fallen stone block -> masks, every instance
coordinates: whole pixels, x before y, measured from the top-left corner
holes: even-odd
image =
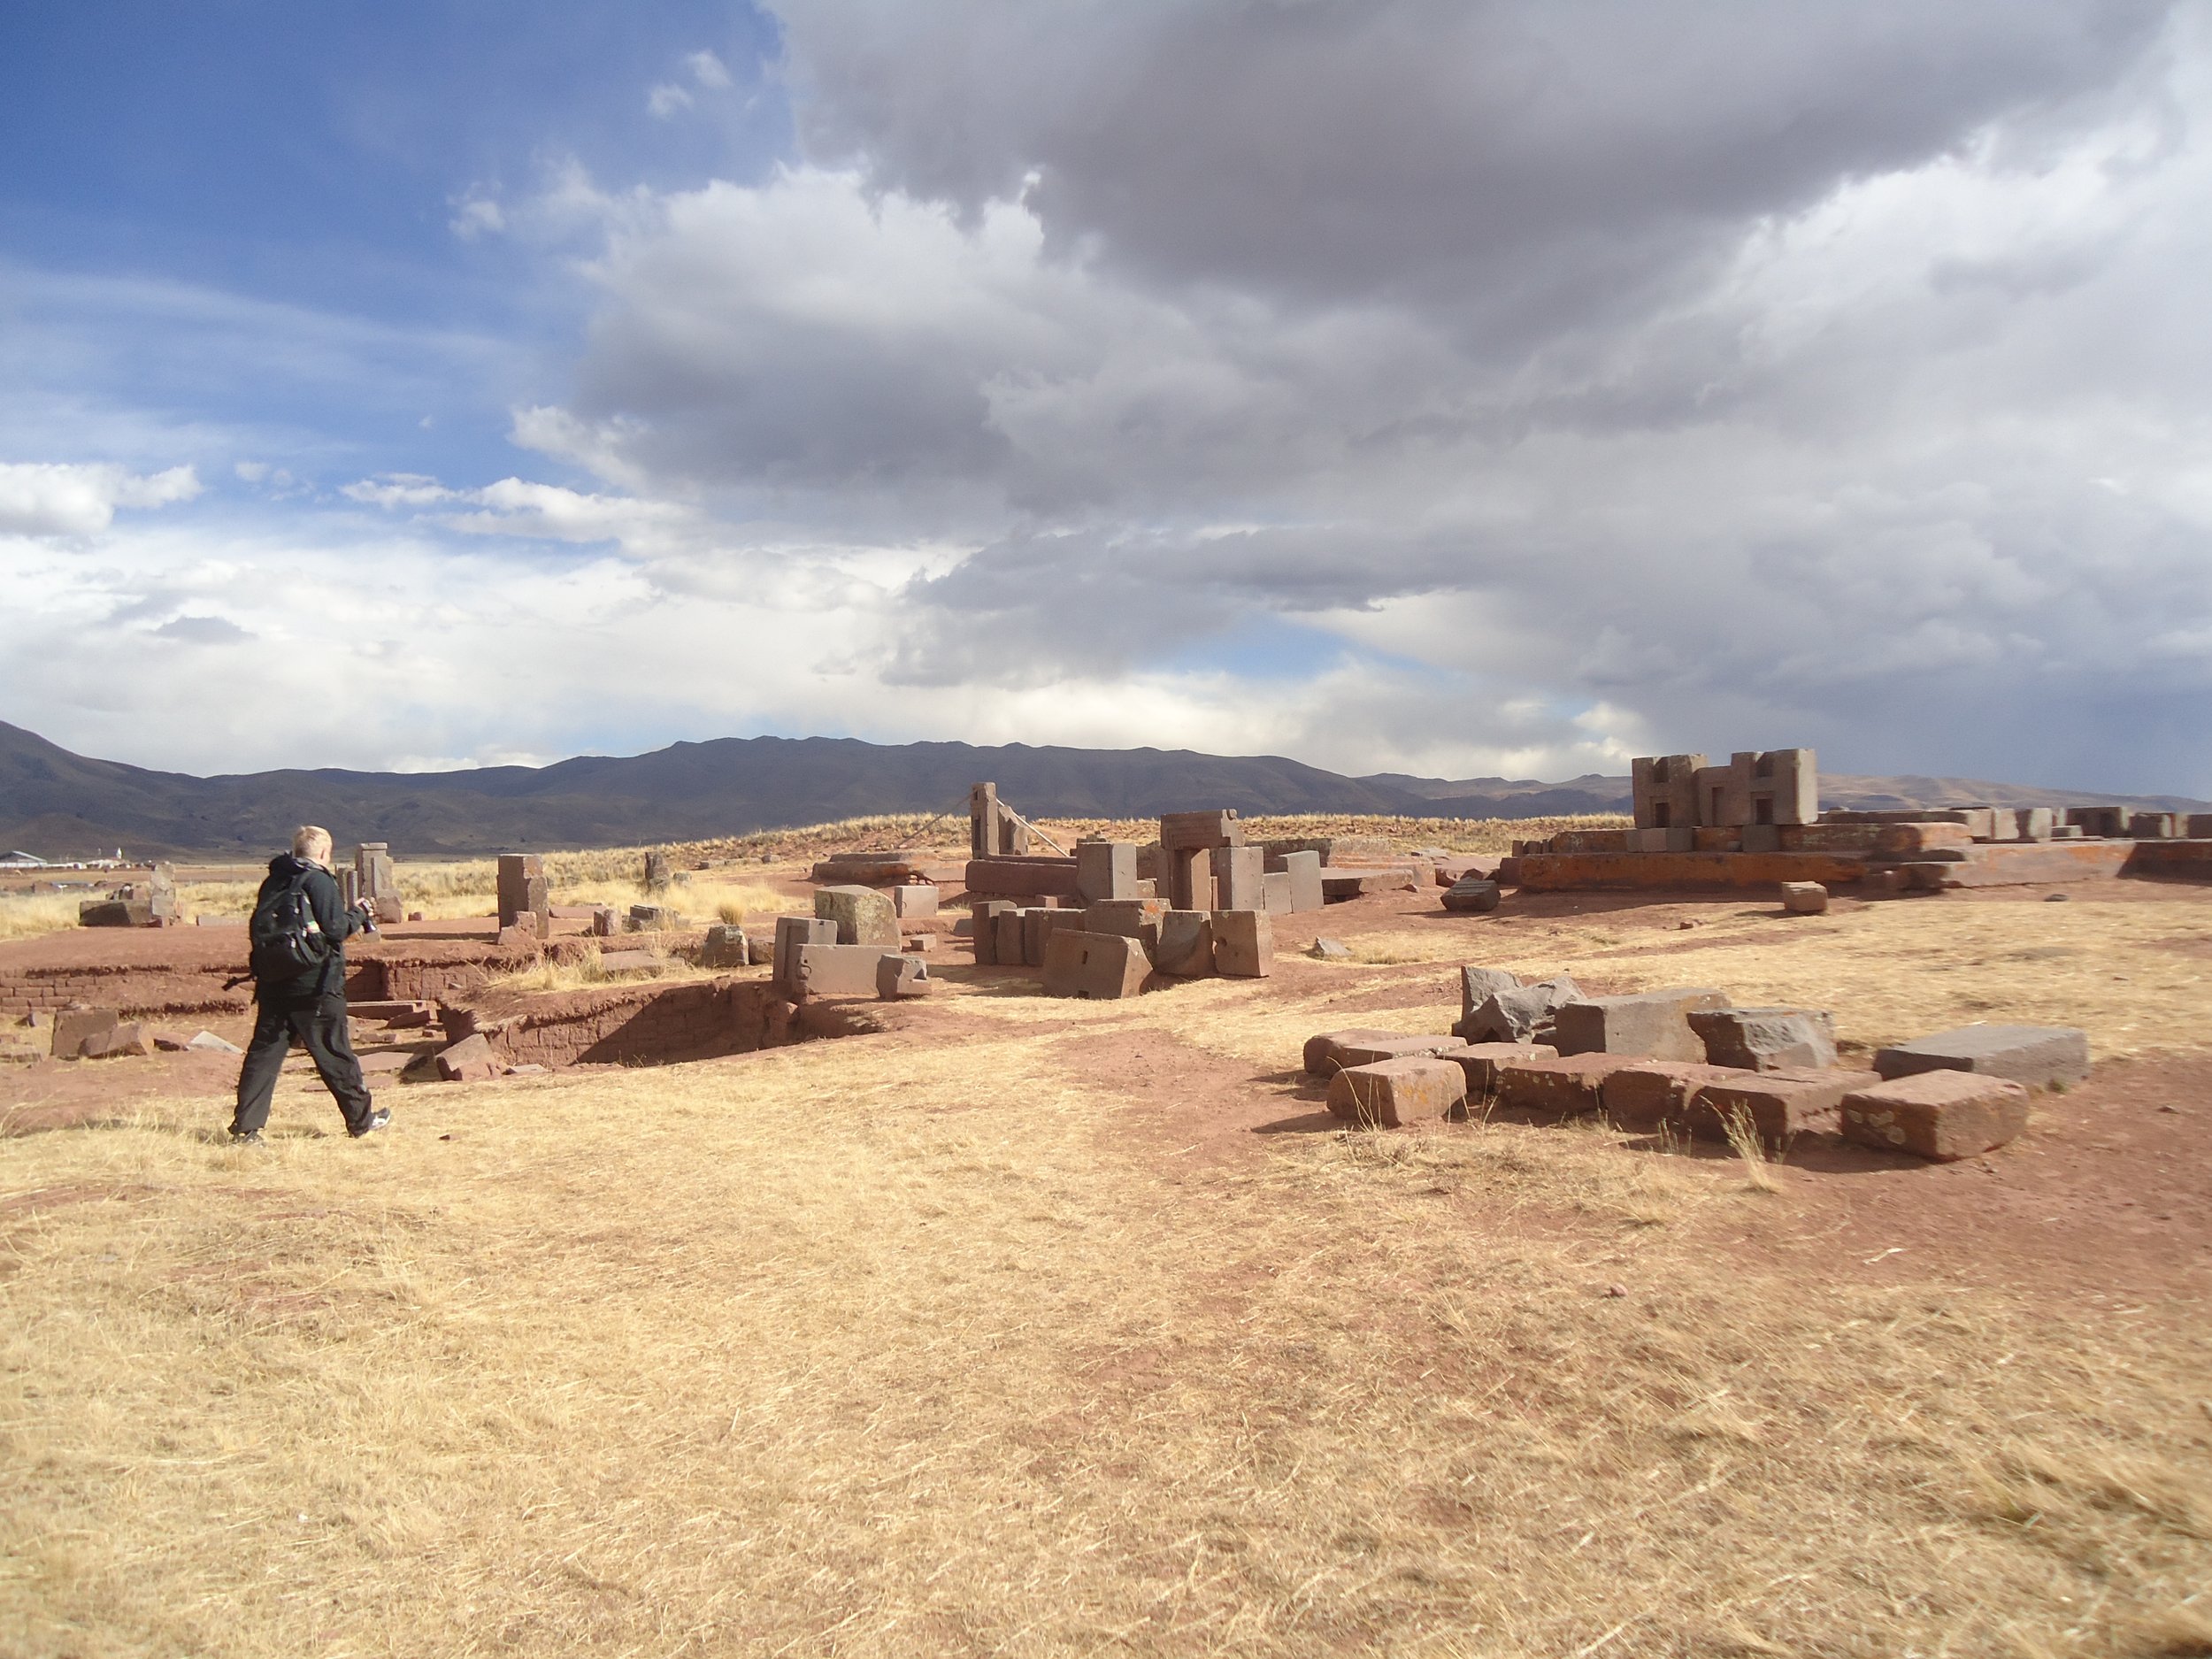
[[[1782,906],[1786,913],[1809,915],[1824,913],[1829,906],[1829,892],[1825,887],[1816,882],[1786,882],[1781,884]]]
[[[838,943],[896,949],[899,941],[896,911],[891,900],[874,889],[858,885],[820,887],[814,895],[814,911],[817,918],[835,922]]]
[[[1383,893],[1417,891],[1422,883],[1410,867],[1401,869],[1341,869],[1325,865],[1319,875],[1325,902],[1330,903],[1342,902]]]
[[[683,918],[671,907],[653,904],[637,904],[630,907],[625,926],[625,931],[630,933],[672,931],[682,928]]]
[[[524,911],[515,924],[500,927],[495,942],[500,949],[536,950],[541,948],[542,939],[531,914]]]
[[[1012,901],[1004,899],[971,899],[971,926],[977,965],[996,965],[998,961],[997,944],[998,918],[1017,909]]]
[[[1521,1060],[1557,1058],[1556,1050],[1548,1045],[1494,1041],[1459,1045],[1438,1051],[1437,1056],[1459,1066],[1465,1079],[1469,1099],[1488,1099],[1497,1092],[1499,1066]]]
[[[1730,1124],[1740,1113],[1769,1147],[1785,1147],[1803,1134],[1837,1133],[1839,1102],[1851,1092],[1879,1081],[1873,1073],[1860,1070],[1783,1070],[1766,1073],[1731,1072],[1724,1079],[1700,1086],[1690,1102],[1686,1122],[1690,1133],[1702,1140],[1726,1141]]]
[[[1455,913],[1486,913],[1498,910],[1502,898],[1502,890],[1495,881],[1479,878],[1465,878],[1455,883],[1445,892],[1441,902],[1444,909]]]
[[[649,950],[626,950],[603,951],[599,957],[600,971],[609,975],[657,971],[663,959]]]
[[[1353,954],[1348,945],[1337,939],[1317,936],[1308,953],[1318,960],[1339,961],[1350,960]]]
[[[1953,1161],[1991,1150],[2016,1138],[2028,1125],[2028,1089],[2016,1080],[1955,1070],[1938,1070],[1915,1073],[1851,1091],[1839,1102],[1841,1132],[1850,1141],[1882,1149],[1905,1151],[1936,1161]]]
[[[1381,1028],[1348,1028],[1315,1034],[1305,1041],[1302,1058],[1303,1068],[1310,1076],[1330,1077],[1348,1063],[1346,1056],[1347,1047],[1357,1047],[1369,1054],[1371,1060],[1393,1057],[1401,1052],[1431,1054],[1440,1051],[1436,1048],[1417,1046],[1403,1050],[1374,1048],[1379,1043],[1406,1042],[1417,1045],[1428,1043],[1432,1040]],[[1442,1048],[1452,1047],[1449,1040],[1437,1040]]]
[[[1405,1057],[1435,1057],[1465,1046],[1450,1035],[1394,1033],[1341,1041],[1333,1049],[1337,1068],[1378,1064],[1383,1061]]]
[[[1172,910],[1162,913],[1159,942],[1154,956],[1154,965],[1162,975],[1178,978],[1202,978],[1215,972],[1215,946],[1211,911]]]
[[[1286,877],[1289,897],[1288,910],[1294,914],[1321,910],[1326,900],[1322,879],[1325,856],[1317,850],[1269,851],[1265,866],[1270,873],[1279,873]]]
[[[242,1054],[241,1047],[204,1029],[188,1041],[185,1045],[188,1050],[232,1055]]]
[[[1085,840],[1076,843],[1077,895],[1087,902],[1131,899],[1136,896],[1137,868],[1137,845],[1101,840]]]
[[[1691,1010],[1687,1021],[1704,1046],[1704,1058],[1712,1064],[1763,1072],[1790,1069],[1814,1069],[1835,1065],[1836,1053],[1832,1014],[1826,1010],[1774,1008]]]
[[[995,918],[995,961],[999,966],[1014,967],[1025,965],[1027,935],[1026,911],[1020,910],[1010,910],[1000,913]]]
[[[1685,1061],[1706,1060],[1706,1045],[1688,1022],[1691,1010],[1724,1008],[1729,1001],[1724,992],[1702,988],[1676,988],[1634,995],[1563,1002],[1554,1010],[1554,1043],[1563,1056],[1595,1053]]]
[[[1687,1131],[1690,1104],[1697,1090],[1706,1085],[1727,1083],[1739,1074],[1721,1066],[1697,1062],[1645,1060],[1625,1064],[1604,1078],[1600,1089],[1601,1103],[1607,1118],[1618,1128],[1635,1133],[1651,1133],[1664,1125]]]
[[[589,931],[591,936],[602,938],[614,937],[619,930],[619,916],[613,906],[595,906],[591,910]]]
[[[1340,1069],[1330,1083],[1327,1106],[1333,1116],[1348,1122],[1386,1128],[1406,1127],[1421,1119],[1440,1119],[1466,1101],[1464,1072],[1455,1064],[1432,1057],[1405,1056]]]
[[[1294,891],[1290,875],[1285,872],[1269,872],[1263,874],[1262,881],[1262,906],[1271,914],[1290,914],[1294,907]]]
[[[1553,1118],[1571,1117],[1597,1111],[1601,1106],[1601,1088],[1608,1076],[1632,1061],[1625,1056],[1598,1053],[1586,1053],[1548,1058],[1540,1056],[1500,1062],[1496,1067],[1495,1100],[1501,1109]]]
[[[1224,977],[1242,978],[1269,977],[1272,972],[1273,935],[1271,918],[1264,911],[1248,909],[1224,909],[1211,913],[1214,970]]]
[[[86,1038],[81,1051],[81,1057],[88,1059],[150,1056],[156,1052],[154,1035],[150,1027],[140,1022],[124,1022]]]
[[[371,1076],[396,1074],[405,1071],[422,1056],[415,1049],[407,1048],[389,1048],[359,1055],[357,1058],[363,1072]]]
[[[1897,1044],[1877,1052],[1874,1068],[1885,1080],[1937,1071],[1955,1071],[2004,1079],[2034,1088],[2071,1084],[2085,1079],[2091,1067],[2085,1033],[2081,1029],[2011,1025],[1973,1025]]]
[[[65,1010],[54,1017],[49,1052],[56,1059],[73,1059],[80,1057],[87,1042],[96,1036],[103,1036],[120,1024],[120,1014],[113,1009]]]
[[[1525,1042],[1548,1041],[1554,1033],[1555,1011],[1562,1004],[1579,999],[1582,993],[1569,976],[1563,976],[1491,994],[1471,1015],[1463,1017],[1459,1034],[1470,1043],[1490,1041]]]
[[[937,917],[940,912],[941,888],[933,883],[908,882],[888,887],[885,892],[892,905],[895,916],[901,920]]]
[[[750,964],[749,945],[742,926],[718,923],[707,928],[696,958],[699,967],[717,970],[745,967]]]
[[[772,979],[787,990],[796,983],[798,951],[806,946],[835,944],[836,939],[835,922],[818,917],[778,917],[773,944]]]
[[[1522,982],[1510,972],[1476,966],[1463,966],[1460,972],[1462,1012],[1460,1023],[1454,1027],[1455,1033],[1464,1035],[1463,1028],[1471,1022],[1477,1011],[1491,995],[1519,989]]]
[[[150,901],[111,899],[81,901],[79,909],[79,926],[89,927],[145,927],[154,926],[155,917]]]
[[[1064,929],[1081,931],[1084,914],[1081,910],[1044,907],[1036,907],[1023,911],[1023,961],[1025,965],[1041,968],[1049,938],[1056,933]]]
[[[876,968],[876,995],[879,1000],[893,1001],[925,995],[932,989],[926,962],[918,956],[902,954],[882,956]]]
[[[472,1033],[439,1051],[434,1057],[435,1069],[441,1080],[450,1082],[485,1080],[496,1075],[502,1064],[488,1040],[482,1033]]]
[[[1092,933],[1121,935],[1137,940],[1150,961],[1157,952],[1161,918],[1168,910],[1165,902],[1156,897],[1140,897],[1098,902],[1088,906],[1081,913],[1081,930]]]
[[[888,954],[879,945],[839,944],[802,944],[795,953],[794,990],[795,1000],[803,1002],[810,997],[836,996],[874,996],[877,991],[877,964]]]
[[[1056,930],[1047,942],[1043,990],[1049,995],[1111,1001],[1140,994],[1150,969],[1140,941],[1122,934],[1096,934],[1076,929]]]

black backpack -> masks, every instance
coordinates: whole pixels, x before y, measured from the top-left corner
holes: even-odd
[[[272,893],[258,903],[250,921],[250,969],[256,980],[280,981],[298,979],[321,968],[330,959],[332,949],[328,937],[322,932],[304,888],[309,872],[297,872],[288,885]]]

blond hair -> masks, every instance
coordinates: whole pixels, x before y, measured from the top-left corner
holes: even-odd
[[[319,826],[309,825],[297,827],[292,836],[292,852],[295,856],[304,861],[327,864],[333,849],[333,839],[329,831]]]

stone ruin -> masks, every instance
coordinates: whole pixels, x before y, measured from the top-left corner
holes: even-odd
[[[1530,891],[1795,886],[1791,908],[1813,911],[1824,907],[1826,888],[1843,885],[1865,892],[1934,893],[1960,887],[2055,884],[2117,874],[2212,879],[2212,816],[2132,811],[2105,806],[1970,807],[1820,810],[1814,749],[1736,752],[1721,766],[1697,754],[1636,757],[1632,764],[1633,828],[1564,831],[1544,840],[1517,841],[1496,879]]]
[[[159,927],[177,926],[182,918],[172,866],[165,863],[155,863],[144,880],[123,884],[105,897],[81,900],[78,913],[79,926],[94,927]]]
[[[1394,1129],[1436,1119],[1466,1120],[1474,1110],[1509,1111],[1540,1122],[1601,1115],[1618,1130],[1785,1148],[1804,1137],[1825,1138],[1941,1162],[1977,1156],[2012,1141],[2026,1127],[2030,1089],[2069,1087],[2089,1075],[2086,1034],[2075,1028],[1973,1025],[1881,1048],[1866,1069],[1839,1065],[1832,1015],[1823,1010],[1735,1007],[1721,990],[1678,987],[1618,996],[1587,996],[1565,976],[1526,986],[1505,971],[1471,967],[1461,971],[1462,1018],[1448,1036],[1359,1028],[1318,1033],[1304,1045],[1304,1071],[1328,1083],[1328,1110],[1345,1123]]]

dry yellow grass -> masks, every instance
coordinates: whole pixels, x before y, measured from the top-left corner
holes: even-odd
[[[0,894],[0,940],[35,937],[78,926],[79,895],[71,894],[50,895]]]
[[[1714,1244],[1789,1220],[1794,1190],[1747,1191],[1744,1163],[1632,1155],[1600,1130],[1439,1125],[1422,1133],[1255,1136],[1225,1151],[1181,1148],[1066,1044],[1120,1026],[1279,1069],[1320,1013],[1374,974],[1310,971],[1286,1010],[1221,980],[1119,1006],[955,992],[961,1041],[858,1040],[665,1070],[394,1091],[396,1129],[353,1147],[312,1083],[287,1079],[266,1149],[215,1145],[219,1102],[160,1101],[118,1124],[8,1141],[0,1209],[0,1650],[17,1655],[934,1654],[2184,1655],[2212,1575],[2212,1345],[2199,1309],[2138,1304],[2100,1311],[1943,1283],[1879,1284],[1852,1262],[1784,1279]],[[1845,930],[1840,954],[1881,955],[1884,934]]]

